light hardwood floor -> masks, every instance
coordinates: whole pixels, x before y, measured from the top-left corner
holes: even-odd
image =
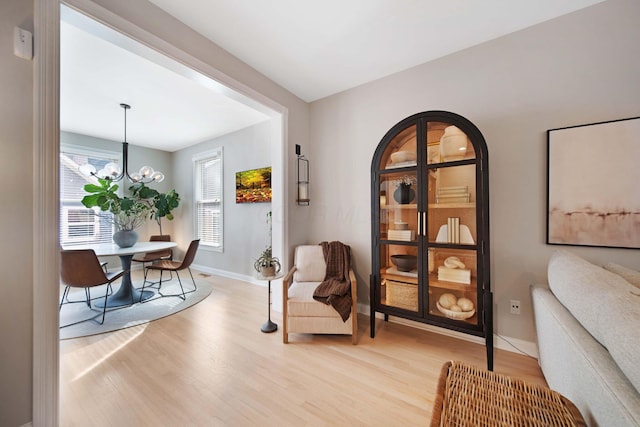
[[[97,336],[60,341],[61,385],[61,426],[68,426],[348,426],[400,426],[429,425],[440,367],[446,360],[458,360],[486,367],[485,346],[394,323],[378,321],[375,339],[369,339],[369,317],[359,315],[359,343],[354,347],[349,336],[292,335],[290,344],[283,344],[280,330],[269,335],[259,331],[266,318],[267,288],[221,277],[202,275],[194,271],[195,281],[210,280],[214,285],[211,296],[195,306],[172,316],[143,325]],[[502,350],[495,350],[495,371],[519,377],[534,383],[546,384],[535,359]],[[274,312],[271,319],[280,325],[282,316]]]

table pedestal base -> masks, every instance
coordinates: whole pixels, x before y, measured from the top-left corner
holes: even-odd
[[[129,292],[118,292],[107,297],[107,308],[119,307],[123,306],[132,305],[139,302],[144,301],[150,298],[154,295],[154,291],[146,291],[142,292],[134,288]],[[93,305],[100,308],[104,307],[104,298],[100,298],[95,300]]]
[[[154,295],[154,291],[144,291],[144,293],[133,287],[130,270],[133,255],[120,255],[120,257],[122,268],[125,272],[122,277],[120,286],[117,291],[107,298],[106,305],[107,308],[126,306],[135,304],[150,298]],[[95,306],[101,308],[105,307],[104,299],[99,299],[95,301]]]

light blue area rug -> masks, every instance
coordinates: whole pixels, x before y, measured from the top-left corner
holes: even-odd
[[[107,309],[104,324],[99,325],[102,315],[102,310],[94,307],[95,311],[91,309],[84,303],[76,303],[64,304],[60,312],[60,339],[68,339],[105,333],[142,324],[171,315],[188,308],[207,298],[212,290],[212,284],[207,280],[202,280],[204,275],[194,272],[197,288],[195,292],[187,293],[184,302],[181,298],[174,296],[160,296],[156,288],[151,288],[154,292],[154,296],[145,302],[119,308]],[[162,284],[162,295],[172,295],[182,293],[174,273],[174,279]],[[70,292],[69,301],[85,301],[85,294],[83,289],[75,289]],[[101,286],[91,290],[91,298],[102,297],[94,300],[96,302],[104,297],[105,288]],[[193,284],[188,274],[181,276],[186,293],[193,289]],[[115,283],[116,291],[119,284]]]

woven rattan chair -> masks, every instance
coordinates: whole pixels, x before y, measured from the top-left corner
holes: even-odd
[[[146,264],[161,260],[171,260],[173,256],[172,248],[159,251],[149,252],[142,254],[137,255],[132,258],[132,261],[142,263],[144,274],[144,281],[153,284],[160,283],[157,281],[147,281],[147,271],[145,268]],[[171,242],[171,235],[151,235],[149,241],[156,241]]]
[[[186,299],[186,294],[194,292],[197,290],[197,286],[191,272],[190,267],[195,257],[199,244],[199,238],[191,242],[185,254],[184,259],[180,262],[169,260],[163,260],[157,261],[148,266],[145,267],[145,278],[149,270],[153,270],[160,271],[160,279],[158,289],[158,293],[162,296],[177,296],[184,300]],[[175,272],[179,282],[182,293],[178,294],[166,295],[161,293],[161,289],[163,281],[162,274],[163,271]],[[189,291],[185,291],[178,271],[186,270],[189,272],[195,289]],[[142,291],[143,293],[146,282],[143,284]]]
[[[91,288],[102,285],[108,285],[105,287],[104,306],[102,312],[102,318],[98,323],[103,324],[106,311],[106,300],[109,293],[110,285],[124,274],[124,270],[108,273],[105,272],[93,249],[85,249],[81,250],[61,250],[61,279],[65,287],[59,306],[60,311],[66,297],[68,303],[68,295],[70,288],[85,288],[86,304],[92,309],[91,303],[92,299],[90,293]]]

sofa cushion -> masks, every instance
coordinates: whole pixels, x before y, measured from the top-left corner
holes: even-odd
[[[326,264],[323,251],[322,246],[318,245],[302,245],[296,247],[294,259],[294,263],[296,267],[293,278],[294,282],[320,282],[325,279],[326,271]]]
[[[548,276],[549,286],[556,297],[589,332],[597,341],[606,346],[605,338],[609,330],[604,314],[608,311],[603,307],[604,297],[615,291],[621,292],[631,287],[626,281],[617,275],[608,271],[564,250],[557,250],[552,254],[548,267]]]
[[[295,282],[288,288],[288,312],[288,316],[319,317],[336,317],[340,318],[340,314],[330,305],[324,304],[318,301],[313,298],[314,292],[320,281],[314,282]]]
[[[626,292],[615,293],[607,297],[609,301],[607,311],[604,315],[608,317],[609,330],[606,339],[606,346],[614,360],[636,389],[640,393],[640,368],[637,361],[640,350],[640,290],[634,288]]]
[[[566,251],[560,249],[551,256],[548,270],[549,286],[555,296],[593,337],[609,351],[613,359],[637,390],[640,390],[640,373],[636,358],[640,342],[640,293],[638,289],[619,276]]]
[[[609,262],[603,266],[607,270],[619,275],[628,282],[633,285],[640,288],[640,272],[629,268],[625,267],[613,262]]]

